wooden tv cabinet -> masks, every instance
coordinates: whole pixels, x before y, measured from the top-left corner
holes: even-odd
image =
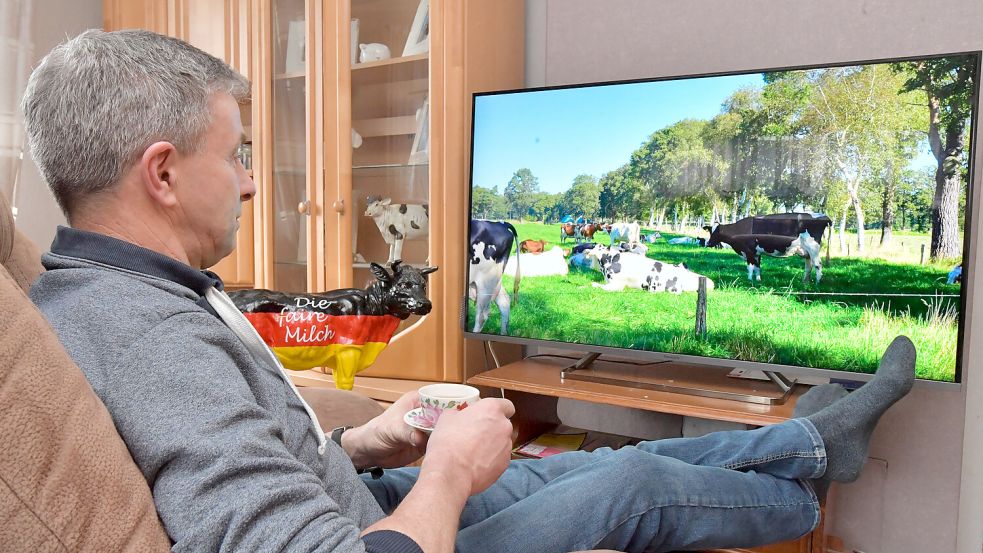
[[[679,415],[761,426],[781,422],[791,417],[796,400],[806,391],[806,386],[795,386],[787,402],[781,405],[767,405],[712,398],[595,382],[561,378],[561,369],[573,362],[570,358],[549,355],[528,358],[477,374],[467,380],[468,384],[497,389],[516,404],[515,428],[518,432],[517,443],[531,439],[559,423],[556,413],[556,403],[559,397]],[[667,364],[661,368],[670,374],[674,384],[701,386],[712,384],[744,390],[773,386],[770,382],[752,381],[722,377],[729,369],[711,370],[678,371],[679,367]],[[822,521],[814,531],[798,540],[750,549],[714,550],[714,553],[817,553],[825,551]],[[618,363],[600,358],[591,366],[591,370],[619,372]]]

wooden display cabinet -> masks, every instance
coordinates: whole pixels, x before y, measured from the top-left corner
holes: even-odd
[[[407,320],[373,366],[359,376],[432,381],[463,381],[464,343],[460,318],[465,284],[471,101],[472,92],[522,88],[524,76],[524,4],[523,0],[270,0],[104,0],[106,29],[139,27],[181,38],[227,61],[253,81],[252,102],[243,108],[243,121],[248,130],[257,197],[243,207],[237,252],[214,268],[231,288],[260,288],[314,292],[347,287],[363,287],[371,278],[369,262],[387,262],[389,248],[372,219],[364,215],[369,196],[382,196],[396,203],[427,204],[430,215],[427,239],[405,241],[402,258],[408,263],[440,267],[429,279],[429,294],[435,309],[428,315]],[[392,57],[368,63],[353,63],[353,43],[385,43]],[[361,146],[353,148],[353,128],[360,134]],[[358,37],[352,35],[352,19],[358,19]]]

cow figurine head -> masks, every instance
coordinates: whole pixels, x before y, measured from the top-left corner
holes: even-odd
[[[426,267],[422,269],[418,269],[410,265],[405,265],[398,260],[391,264],[392,274],[382,265],[373,262],[370,266],[372,272],[378,281],[371,285],[367,291],[372,295],[374,287],[381,295],[381,306],[385,312],[404,320],[411,315],[426,315],[431,311],[432,305],[427,296],[427,275],[436,271],[437,267]]]

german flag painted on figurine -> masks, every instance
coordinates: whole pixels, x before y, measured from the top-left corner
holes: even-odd
[[[437,271],[437,267],[416,268],[397,261],[392,264],[392,275],[381,265],[373,263],[371,269],[377,280],[365,289],[343,289],[314,294],[294,294],[265,290],[247,290],[228,293],[232,300],[287,369],[304,370],[316,367],[331,367],[337,388],[352,389],[355,374],[371,365],[388,344],[400,322],[412,315],[427,315],[433,306],[426,296],[427,274]]]

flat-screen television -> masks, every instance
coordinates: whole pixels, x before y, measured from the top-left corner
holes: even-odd
[[[973,203],[981,52],[962,53],[482,93],[473,96],[468,272],[462,319],[466,337],[691,363],[865,380],[894,336],[907,334],[918,348],[917,377],[932,381],[960,383],[967,297],[965,271],[974,266],[969,247],[976,223],[970,216]]]

